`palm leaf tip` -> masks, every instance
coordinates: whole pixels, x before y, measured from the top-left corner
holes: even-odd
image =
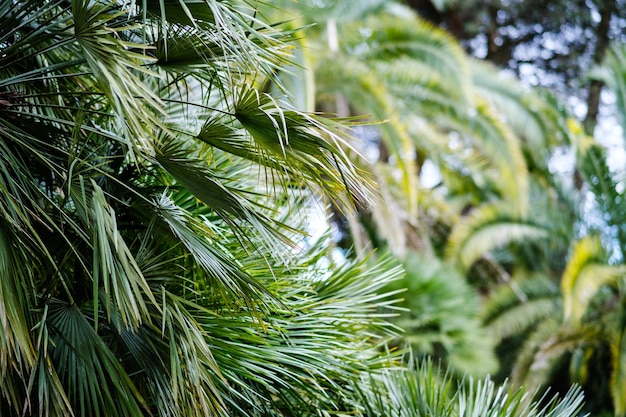
[[[252,138],[257,149],[256,154],[265,158],[264,164],[277,169],[290,176],[300,177],[310,184],[319,187],[321,191],[335,202],[340,202],[343,207],[350,207],[355,204],[368,205],[375,194],[374,185],[365,172],[357,168],[349,158],[348,153],[357,151],[350,146],[348,136],[337,121],[319,116],[304,113],[294,110],[284,110],[269,95],[249,89],[241,94],[235,105],[235,117]]]

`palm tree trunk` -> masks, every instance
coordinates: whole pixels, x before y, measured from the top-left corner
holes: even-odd
[[[616,8],[615,0],[611,0],[603,2],[599,11],[601,18],[596,28],[596,44],[593,59],[593,63],[597,65],[601,64],[605,56],[609,43],[609,36],[610,24],[612,15]],[[599,111],[600,99],[603,83],[598,80],[592,80],[589,85],[587,100],[587,113],[583,123],[586,134],[592,135],[597,124],[597,120]]]

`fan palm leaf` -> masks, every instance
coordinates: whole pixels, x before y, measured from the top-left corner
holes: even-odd
[[[454,260],[460,266],[465,269],[469,268],[477,259],[491,250],[507,243],[529,239],[540,239],[549,237],[549,230],[544,226],[529,220],[520,219],[505,206],[493,204],[480,206],[465,219],[457,223],[448,240],[447,253],[448,258]]]

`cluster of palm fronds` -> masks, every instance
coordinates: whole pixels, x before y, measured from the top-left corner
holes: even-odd
[[[386,298],[375,291],[399,272],[382,264],[378,270],[366,270],[357,265],[329,269],[316,265],[322,249],[299,250],[299,221],[288,217],[310,198],[313,184],[335,201],[364,202],[371,188],[344,155],[347,145],[332,120],[317,118],[282,106],[263,90],[268,75],[287,58],[289,33],[275,31],[240,6],[221,2],[141,4],[76,1],[1,2],[0,113],[2,212],[0,310],[3,316],[0,343],[2,414],[85,415],[214,415],[267,409],[331,408],[339,400],[331,388],[362,372],[378,354],[365,348],[370,337],[359,329],[377,332],[376,305]]]
[[[77,0],[0,1],[0,411],[1,415],[88,416],[330,415],[344,412],[359,415],[422,415],[423,393],[415,389],[414,378],[425,381],[427,389],[443,393],[435,401],[452,401],[439,411],[472,415],[482,406],[493,408],[493,415],[509,415],[509,405],[521,400],[464,391],[449,398],[432,373],[399,367],[400,361],[383,347],[394,328],[384,318],[395,297],[382,288],[401,275],[401,269],[388,259],[337,265],[328,261],[323,240],[312,246],[301,238],[303,205],[320,195],[345,208],[368,201],[373,185],[347,157],[351,150],[340,123],[292,109],[271,91],[283,91],[282,80],[274,75],[289,61],[291,31],[280,31],[263,21],[245,2],[203,1],[118,2]],[[581,398],[572,392],[550,415],[573,416]]]

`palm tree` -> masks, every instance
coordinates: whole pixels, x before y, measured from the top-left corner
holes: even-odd
[[[577,135],[574,122],[550,94],[524,91],[514,81],[502,79],[493,69],[468,59],[444,33],[425,24],[397,5],[374,1],[345,10],[340,2],[327,1],[323,11],[312,4],[301,12],[306,16],[323,14],[327,24],[319,26],[318,39],[308,42],[318,48],[306,58],[316,67],[315,78],[299,91],[317,90],[317,108],[345,115],[370,114],[376,120],[387,120],[378,127],[379,155],[374,164],[358,163],[372,168],[384,196],[369,213],[361,211],[357,217],[348,217],[352,242],[358,250],[370,246],[386,248],[404,260],[407,276],[392,288],[408,287],[404,307],[409,308],[396,323],[407,330],[406,337],[419,352],[439,352],[450,361],[466,339],[459,334],[481,335],[480,325],[468,333],[452,331],[455,341],[446,338],[445,326],[459,320],[442,307],[444,300],[451,303],[465,291],[449,291],[445,296],[435,297],[438,278],[451,286],[459,272],[432,266],[440,263],[417,258],[415,251],[444,258],[451,263],[490,300],[483,318],[502,348],[521,343],[522,334],[530,337],[514,364],[514,383],[555,383],[550,367],[527,378],[524,369],[544,357],[555,362],[600,334],[590,329],[563,327],[562,309],[579,318],[591,303],[587,298],[581,303],[581,295],[618,281],[622,269],[608,265],[601,250],[591,250],[582,206],[578,174],[572,186],[561,180],[548,166],[552,154],[558,147],[581,147],[587,161],[598,148],[588,153]],[[602,197],[598,204],[611,214],[609,230],[622,230],[616,183],[603,165],[604,155],[597,155],[581,172]],[[419,187],[424,161],[437,165],[442,181],[430,190]],[[603,339],[619,341],[619,326],[609,319]],[[584,266],[576,261],[588,255],[593,274],[576,269]],[[572,367],[590,362],[580,361],[581,353],[571,356]],[[622,352],[615,341],[603,346]],[[556,334],[555,345],[541,344]],[[448,342],[447,352],[441,352],[442,341]],[[544,345],[550,352],[537,352]],[[319,45],[330,44],[320,53]]]

